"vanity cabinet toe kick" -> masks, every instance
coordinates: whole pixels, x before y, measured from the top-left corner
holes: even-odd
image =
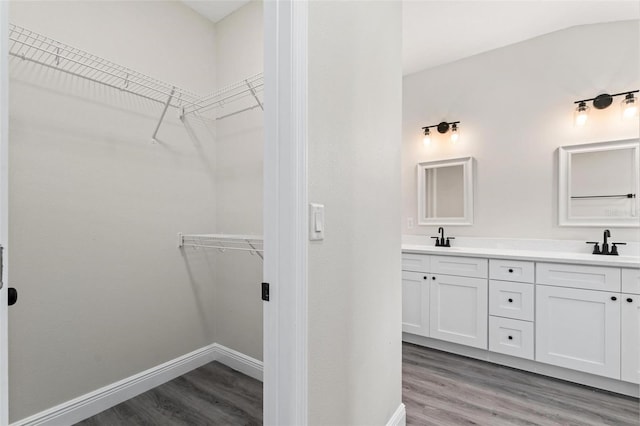
[[[523,368],[538,372],[537,365],[562,378],[637,396],[637,391],[620,390],[615,387],[640,383],[640,268],[627,268],[502,259],[410,253],[403,253],[403,333],[422,337],[425,345],[452,351],[496,362],[491,353],[507,355],[505,365],[518,365],[517,359],[528,360]]]

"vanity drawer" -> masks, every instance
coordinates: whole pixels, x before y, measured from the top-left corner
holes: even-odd
[[[533,323],[525,321],[489,316],[489,349],[490,351],[523,358],[530,359],[534,359],[534,332]]]
[[[435,274],[441,274],[480,278],[486,278],[488,274],[488,260],[481,258],[462,257],[454,256],[431,256],[431,272]]]
[[[489,277],[492,279],[530,283],[534,283],[534,262],[526,261],[520,261],[497,259],[490,259],[489,264]]]
[[[622,292],[625,293],[640,294],[640,269],[622,269]]]
[[[577,265],[545,263],[536,263],[536,283],[555,286],[606,291],[621,292],[621,273],[619,268],[604,267]]]
[[[491,315],[529,321],[533,321],[534,317],[534,288],[533,284],[490,280],[489,287],[489,313]]]
[[[426,273],[430,272],[430,256],[428,255],[408,253],[402,253],[402,270],[407,271],[424,272]]]

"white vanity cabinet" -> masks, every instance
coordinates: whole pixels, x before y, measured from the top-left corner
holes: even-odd
[[[640,268],[619,266],[563,263],[518,257],[512,260],[507,252],[504,258],[475,257],[477,252],[470,250],[466,257],[464,253],[450,255],[434,254],[403,253],[403,330],[407,341],[472,357],[489,360],[589,385],[637,396],[640,379]]]
[[[490,351],[527,359],[534,359],[534,262],[497,259],[490,259],[489,264],[489,314],[489,347]]]
[[[437,274],[433,274],[431,278],[430,311],[430,337],[438,339],[483,349],[487,349],[487,279]]]
[[[538,285],[536,289],[536,360],[541,362],[603,376],[620,379],[620,318],[621,308],[620,293]]]
[[[621,379],[628,382],[635,383],[640,383],[640,269],[622,269],[622,280],[621,321]]]
[[[426,273],[409,271],[402,271],[402,331],[405,332],[423,336],[429,336],[429,300],[430,292],[429,277]]]
[[[407,253],[403,253],[402,260],[403,269],[402,274],[403,305],[402,324],[403,332],[429,337],[470,346],[487,349],[488,290],[487,283],[488,260],[484,259],[452,256],[435,256]]]

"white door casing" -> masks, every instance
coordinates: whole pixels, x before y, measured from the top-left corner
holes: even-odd
[[[308,227],[307,206],[307,13],[307,0],[275,0],[264,2],[265,48],[265,127],[264,172],[264,280],[270,284],[270,301],[264,302],[264,404],[263,423],[267,426],[306,425],[308,421],[307,396],[307,266]]]
[[[3,285],[0,291],[0,426],[8,425],[9,418],[8,413],[8,354],[7,297],[8,279],[7,256],[8,224],[8,79],[8,12],[9,6],[7,1],[0,1],[0,244],[5,248],[3,262],[4,266],[2,274]]]

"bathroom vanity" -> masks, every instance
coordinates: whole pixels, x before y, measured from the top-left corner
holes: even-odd
[[[413,343],[638,397],[640,378],[640,261],[637,244],[624,248],[633,255],[601,256],[584,253],[584,242],[528,240],[504,240],[458,239],[455,247],[433,247],[426,237],[410,236],[402,246],[403,340]]]

